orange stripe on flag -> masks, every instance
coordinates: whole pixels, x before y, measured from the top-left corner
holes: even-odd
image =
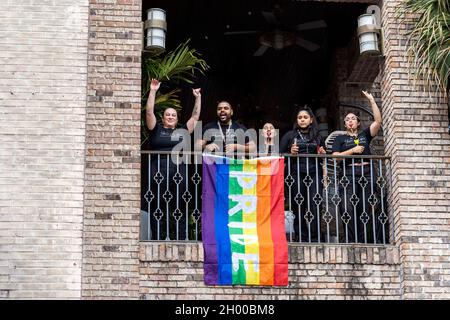
[[[258,197],[257,208],[257,226],[259,243],[260,285],[274,285],[274,250],[272,238],[270,213],[271,189],[271,178],[270,173],[271,165],[271,161],[258,160],[258,164],[257,171],[258,169],[257,192]]]
[[[271,160],[272,169],[271,190],[271,223],[273,244],[275,249],[274,254],[275,267],[274,274],[274,285],[288,285],[288,262],[287,243],[285,231],[284,212],[284,163],[282,159],[280,160]]]

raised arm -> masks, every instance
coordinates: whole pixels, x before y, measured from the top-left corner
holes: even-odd
[[[382,120],[381,113],[378,106],[377,105],[374,98],[371,94],[366,91],[361,91],[364,95],[369,101],[371,105],[372,110],[374,117],[374,121],[370,126],[370,133],[372,137],[375,137],[381,127]]]
[[[149,94],[146,106],[146,121],[147,127],[151,130],[153,130],[156,124],[156,118],[154,112],[155,101],[156,93],[160,86],[160,82],[156,79],[152,79],[151,81]]]
[[[192,133],[194,129],[196,124],[199,120],[201,109],[201,90],[202,89],[198,88],[196,89],[192,89],[193,94],[195,98],[195,102],[191,117],[187,122],[186,125],[189,132],[190,133]]]

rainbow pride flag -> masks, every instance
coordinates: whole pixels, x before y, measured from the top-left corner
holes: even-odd
[[[288,263],[287,242],[285,233],[284,210],[284,159],[277,157],[266,157],[247,160],[204,155],[203,160],[202,236],[204,251],[204,280],[206,285],[252,285],[283,286],[288,285]]]

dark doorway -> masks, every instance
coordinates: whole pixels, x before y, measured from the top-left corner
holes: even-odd
[[[167,39],[167,51],[171,50],[184,41],[191,38],[191,46],[198,50],[211,68],[205,76],[198,75],[195,86],[202,87],[203,97],[203,107],[201,119],[205,122],[214,119],[216,102],[222,99],[229,100],[236,107],[237,119],[249,127],[262,128],[263,121],[272,120],[282,133],[293,124],[295,106],[307,103],[314,109],[323,107],[324,97],[330,89],[331,80],[336,67],[331,62],[336,48],[348,46],[357,29],[357,17],[365,11],[367,4],[321,2],[254,0],[214,0],[143,0],[143,18],[150,7],[158,7],[166,10],[168,26]],[[286,46],[279,50],[270,47],[263,50],[261,36],[273,34],[275,29],[288,31],[301,38],[301,44],[296,43]],[[189,117],[193,102],[189,88],[184,88],[182,96],[183,107],[182,121]],[[295,30],[295,26],[310,22],[316,27]],[[271,21],[275,17],[276,21]]]

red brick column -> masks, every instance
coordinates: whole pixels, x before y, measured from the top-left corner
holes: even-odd
[[[86,299],[97,298],[138,298],[139,290],[139,255],[140,181],[140,129],[141,75],[141,0],[90,0],[90,21],[88,57],[88,100],[86,116],[86,156],[84,206],[82,287],[82,297]]]
[[[446,103],[438,99],[436,93],[425,92],[413,86],[408,73],[411,69],[406,60],[405,53],[405,31],[408,26],[400,23],[396,16],[395,7],[400,1],[385,1],[383,7],[383,24],[386,61],[382,79],[383,123],[386,153],[392,157],[392,165],[393,183],[390,203],[395,235],[395,243],[400,249],[400,258],[402,269],[402,299],[450,299],[450,294],[450,137],[447,130],[448,120]]]

